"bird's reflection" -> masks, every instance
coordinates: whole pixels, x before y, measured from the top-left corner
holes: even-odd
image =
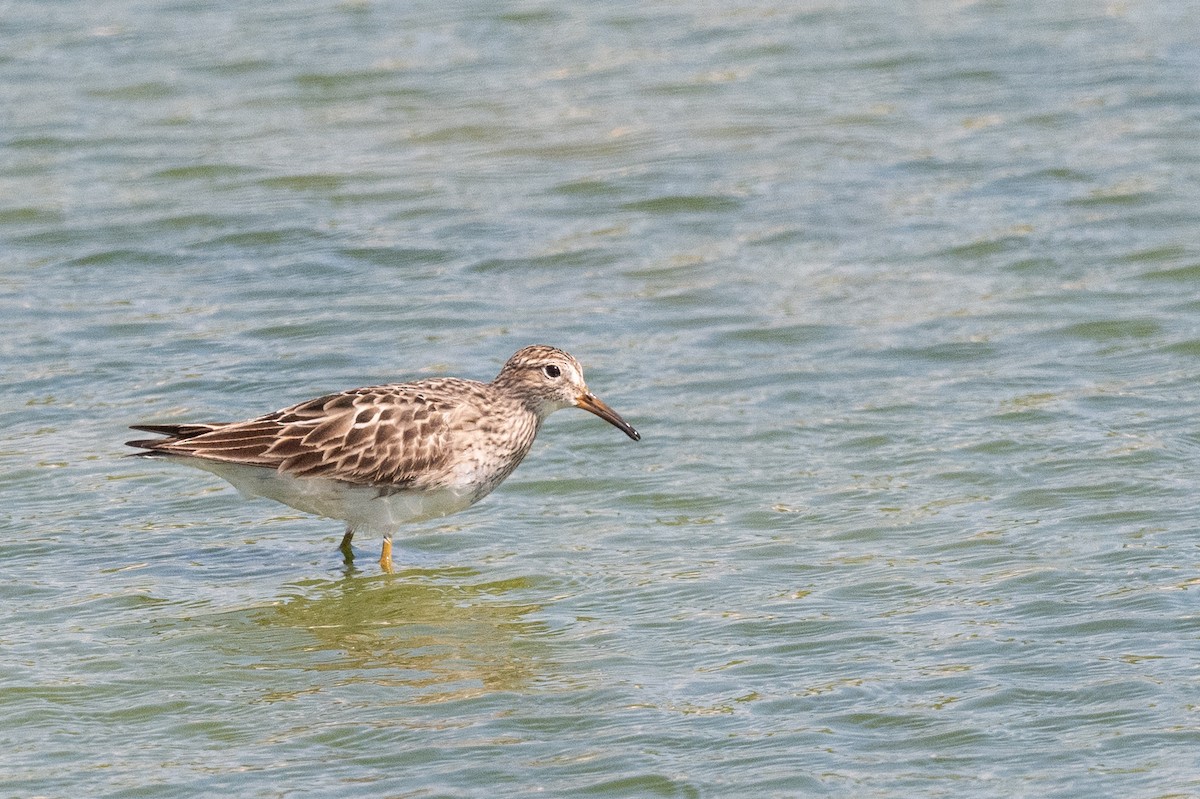
[[[523,618],[541,606],[505,601],[506,595],[530,586],[529,578],[480,582],[478,571],[459,569],[413,569],[390,575],[363,577],[350,572],[341,581],[315,580],[291,584],[292,591],[272,607],[255,609],[250,619],[256,626],[280,632],[302,630],[309,634],[306,650],[319,649],[325,656],[311,658],[307,668],[342,672],[339,683],[363,681],[416,689],[425,701],[441,701],[495,691],[519,689],[536,679],[535,668],[544,669],[545,660],[536,656],[534,640],[545,625]]]

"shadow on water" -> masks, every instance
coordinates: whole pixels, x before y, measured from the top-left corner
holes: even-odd
[[[469,568],[408,570],[389,575],[360,576],[352,569],[340,580],[308,580],[288,585],[291,593],[270,606],[243,610],[223,615],[223,622],[251,636],[264,661],[259,667],[324,672],[338,684],[370,682],[378,686],[406,687],[418,693],[420,701],[448,701],[490,692],[521,689],[540,677],[547,664],[532,642],[545,625],[524,619],[541,606],[504,601],[508,593],[529,587],[529,578],[476,582],[480,573]],[[236,634],[238,649],[245,655],[245,635]]]

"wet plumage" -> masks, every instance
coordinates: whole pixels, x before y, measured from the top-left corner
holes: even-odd
[[[247,495],[267,497],[306,512],[343,520],[348,524],[342,547],[349,557],[349,540],[358,529],[384,535],[383,566],[390,567],[391,536],[402,523],[454,513],[485,497],[518,466],[530,449],[543,420],[557,409],[574,406],[589,410],[638,440],[640,434],[586,388],[580,364],[565,351],[538,344],[516,352],[490,384],[455,378],[437,378],[353,389],[320,397],[242,422],[169,425],[143,424],[133,428],[162,435],[166,438],[129,441],[145,455],[172,458],[220,475]]]

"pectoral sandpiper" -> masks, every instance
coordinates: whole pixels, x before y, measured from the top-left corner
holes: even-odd
[[[491,383],[454,378],[436,378],[353,389],[325,396],[244,421],[230,423],[133,425],[133,429],[162,434],[166,438],[129,441],[127,445],[145,450],[139,455],[168,458],[215,473],[247,495],[266,497],[303,511],[346,522],[341,548],[347,560],[352,559],[351,540],[357,530],[384,535],[380,565],[391,571],[392,536],[403,523],[448,515],[476,503],[509,476],[527,454],[544,419],[554,411],[573,406],[592,412],[638,441],[641,435],[587,388],[579,361],[560,349],[537,344],[515,352]]]

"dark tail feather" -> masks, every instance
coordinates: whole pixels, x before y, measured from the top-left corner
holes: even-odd
[[[130,456],[163,454],[155,451],[157,446],[168,439],[149,439],[147,440],[133,440],[125,442],[126,446],[142,449],[146,451],[135,453],[130,453]]]
[[[181,439],[191,438],[204,433],[209,432],[219,426],[214,424],[192,424],[172,425],[139,424],[133,425],[129,429],[161,434],[172,438]]]
[[[134,440],[125,442],[128,446],[150,451],[136,454],[147,455],[156,454],[155,450],[160,450],[163,444],[189,439],[211,431],[220,426],[216,424],[192,424],[170,425],[140,424],[131,426],[131,429],[160,434],[167,438]]]

